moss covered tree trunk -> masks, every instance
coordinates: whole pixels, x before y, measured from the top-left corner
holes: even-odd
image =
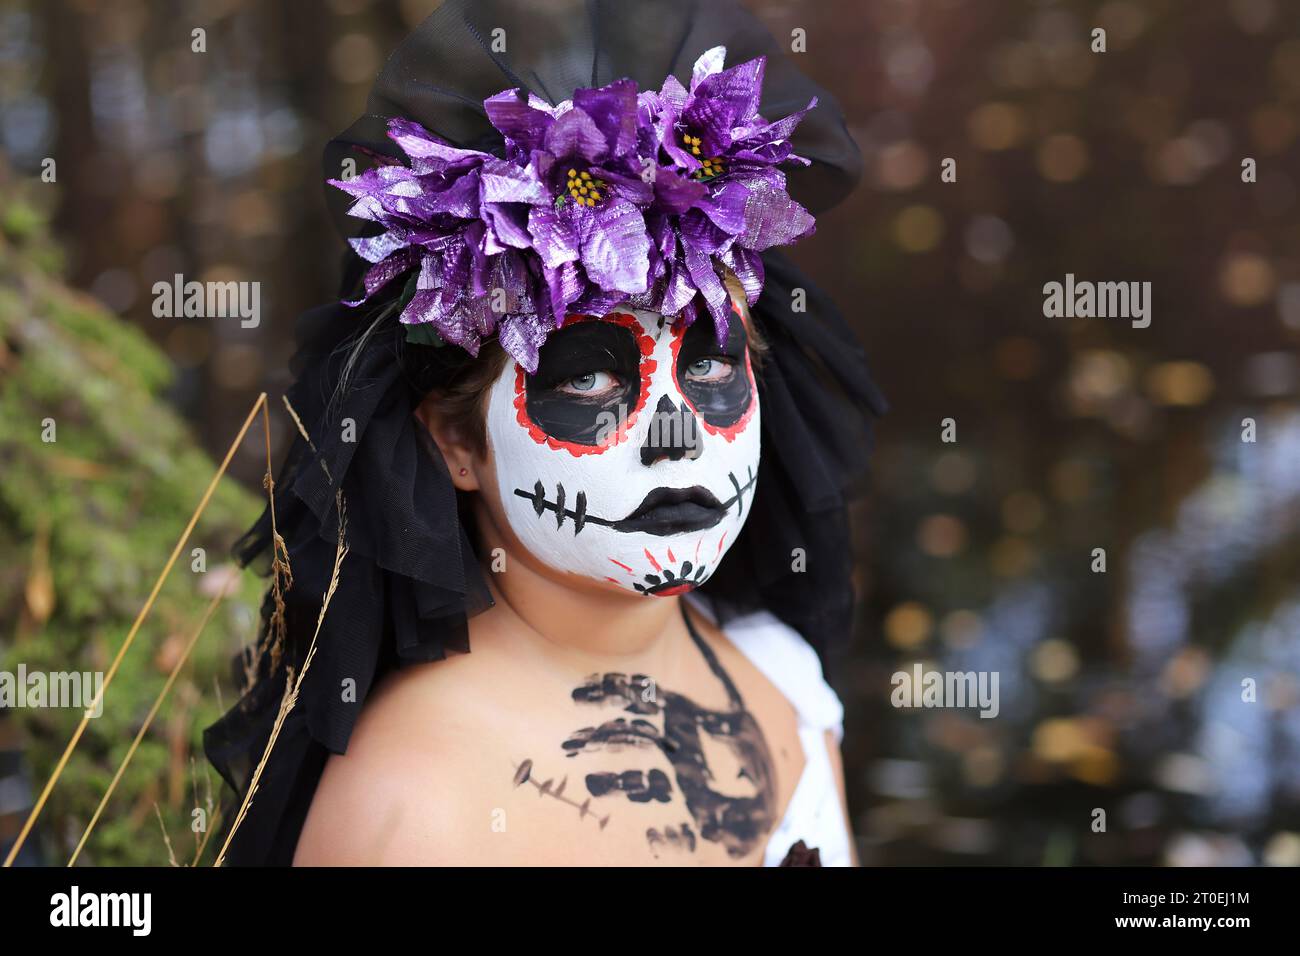
[[[172,372],[170,362],[143,334],[61,280],[59,254],[34,206],[15,196],[15,184],[0,182],[0,624],[0,672],[12,694],[20,669],[33,673],[106,672],[216,468],[164,397]],[[200,733],[234,697],[227,662],[254,630],[260,582],[245,574],[213,617],[86,845],[80,862],[105,864],[189,864],[209,828],[218,781],[203,759]],[[259,497],[226,478],[221,483],[106,693],[101,716],[93,718],[26,846],[21,861],[64,864],[209,601],[232,572],[228,548],[260,511]],[[0,785],[0,852],[6,852],[82,715],[77,707],[23,706],[0,696],[0,747],[21,754],[21,770]]]

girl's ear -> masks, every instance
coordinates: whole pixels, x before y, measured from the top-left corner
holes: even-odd
[[[448,469],[454,486],[460,491],[479,491],[480,483],[476,468],[483,466],[483,461],[476,455],[474,447],[462,429],[448,422],[439,412],[437,393],[430,393],[415,410],[414,414],[417,419],[428,431],[440,451]]]

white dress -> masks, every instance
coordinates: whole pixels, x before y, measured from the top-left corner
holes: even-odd
[[[847,829],[824,733],[830,729],[838,746],[843,737],[843,704],[825,680],[818,655],[798,633],[768,612],[762,611],[733,618],[721,629],[728,639],[774,684],[794,707],[798,716],[798,732],[806,762],[784,817],[770,836],[764,854],[764,866],[779,866],[793,844],[801,839],[809,849],[817,848],[822,866],[851,866],[851,835]],[[708,602],[694,595],[686,595],[692,610],[717,623]]]

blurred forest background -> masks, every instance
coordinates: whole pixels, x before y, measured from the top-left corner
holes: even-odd
[[[861,614],[852,649],[828,671],[847,706],[845,760],[852,818],[864,864],[1300,864],[1300,27],[1292,0],[750,0],[777,37],[807,31],[799,66],[840,98],[866,162],[864,185],[792,253],[838,299],[860,334],[892,410],[880,427],[871,491],[857,513]],[[188,430],[146,416],[112,448],[88,447],[39,480],[0,478],[0,650],[13,660],[109,660],[209,474],[190,454],[220,459],[260,390],[282,391],[296,313],[334,297],[340,244],[325,214],[320,154],[324,142],[354,119],[388,50],[437,3],[432,0],[112,0],[0,0],[0,308],[7,345],[0,353],[0,466],[10,475],[28,459],[41,415],[11,403],[49,380],[29,319],[34,313],[87,353],[147,369],[135,386],[164,396]],[[91,838],[86,862],[168,862],[153,804],[176,842],[203,793],[204,768],[188,766],[222,660],[250,632],[256,587],[218,620],[141,756],[153,755],[110,803],[108,836]],[[125,684],[137,707],[90,729],[89,754],[60,789],[32,861],[62,862],[167,671],[165,648],[197,620],[208,594],[180,567],[175,618],[146,633],[147,659]],[[0,720],[0,847],[11,839],[73,724],[40,711]],[[890,676],[914,665],[1000,672],[1001,715],[985,721],[972,710],[899,710],[890,705]],[[151,287],[175,276],[260,282],[263,322],[155,319]],[[1152,282],[1152,323],[1043,317],[1043,283],[1077,279]],[[204,533],[215,569],[234,534],[256,514],[266,447],[255,428],[233,462],[227,496]],[[128,422],[128,398],[78,388],[65,368],[67,395],[53,397],[76,423]],[[157,482],[158,497],[81,513],[105,473]],[[139,546],[81,545],[59,517],[142,535]],[[136,470],[155,433],[186,470]],[[122,570],[122,579],[93,582],[103,602],[75,598],[96,558]],[[121,326],[133,353],[81,313]],[[277,464],[291,423],[273,414]],[[1106,53],[1089,50],[1095,27],[1106,29]],[[956,159],[956,182],[940,181],[943,159]],[[193,29],[206,30],[206,53],[191,52]],[[55,182],[39,181],[46,157],[57,161]],[[955,420],[957,442],[941,441],[942,420]],[[1106,809],[1106,832],[1093,832],[1093,808]],[[1257,182],[1242,182],[1245,158],[1256,161]],[[1258,699],[1243,702],[1243,679],[1255,681]]]

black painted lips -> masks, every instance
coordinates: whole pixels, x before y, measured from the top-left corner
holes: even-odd
[[[662,487],[652,490],[628,516],[612,525],[616,530],[626,532],[640,531],[654,535],[665,536],[700,531],[712,527],[721,521],[728,509],[710,492],[700,485],[687,488],[672,488]]]

